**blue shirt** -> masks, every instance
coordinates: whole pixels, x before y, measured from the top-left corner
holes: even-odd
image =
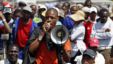
[[[63,24],[68,30],[72,29],[74,25],[74,21],[68,16],[67,15],[64,19]]]

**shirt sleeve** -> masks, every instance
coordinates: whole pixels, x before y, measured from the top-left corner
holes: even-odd
[[[96,38],[101,39],[107,39],[112,37],[112,36],[111,32],[107,32],[99,33],[97,32],[95,36]]]
[[[112,25],[111,23],[108,29],[110,29],[110,32],[105,32],[105,29],[104,31],[100,31],[94,30],[95,32],[95,37],[99,39],[108,39],[112,37],[113,35],[113,28],[112,30],[113,26],[113,22]]]
[[[74,40],[80,35],[83,34],[83,31],[85,31],[85,28],[81,27],[77,29],[73,28],[72,33],[71,33],[71,40],[73,41]],[[84,33],[85,33],[85,32]]]
[[[72,50],[71,45],[71,43],[69,39],[68,39],[64,45],[64,50],[67,51],[71,51]]]
[[[30,43],[34,41],[35,39],[39,37],[39,28],[35,28],[33,32],[30,37],[28,42]]]

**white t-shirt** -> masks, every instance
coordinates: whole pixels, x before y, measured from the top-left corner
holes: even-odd
[[[80,25],[75,25],[72,30],[70,37],[73,42],[72,44],[71,42],[72,48],[72,52],[71,56],[74,57],[74,56],[77,52],[79,49],[82,54],[86,49],[86,46],[83,40],[84,40],[85,32],[85,28],[83,24],[83,23],[78,24]]]
[[[97,55],[95,59],[95,64],[105,64],[105,60],[103,55],[101,53],[97,52]]]
[[[9,59],[4,59],[6,60],[2,60],[1,59],[0,64],[9,64],[11,63],[7,60]],[[18,59],[17,62],[17,64],[22,64],[22,60],[20,59]]]
[[[107,22],[104,24],[103,25],[100,21],[95,23],[93,27],[93,29],[92,33],[95,37],[95,38],[99,39],[100,44],[99,45],[99,49],[103,49],[103,47],[111,47],[113,44],[113,22],[108,16]],[[110,29],[110,32],[105,32],[106,29]]]

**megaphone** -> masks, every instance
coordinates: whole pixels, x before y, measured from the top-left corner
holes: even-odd
[[[68,30],[65,26],[61,25],[57,25],[56,27],[52,29],[50,34],[51,38],[51,40],[52,40],[54,44],[65,44],[65,43],[67,40],[69,35]]]
[[[66,27],[61,25],[58,25],[52,29],[50,34],[51,40],[52,40],[55,45],[56,43],[56,48],[58,59],[58,64],[63,64],[62,60],[61,56],[62,58],[62,51],[61,53],[63,46],[62,48],[63,43],[64,45],[68,38],[69,33],[68,35],[68,31]]]

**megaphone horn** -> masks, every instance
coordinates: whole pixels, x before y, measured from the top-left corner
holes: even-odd
[[[54,42],[52,43],[59,44],[64,44],[67,40],[69,35],[68,31],[66,27],[61,25],[59,25],[57,26],[51,30],[50,36],[51,34],[51,40]]]

